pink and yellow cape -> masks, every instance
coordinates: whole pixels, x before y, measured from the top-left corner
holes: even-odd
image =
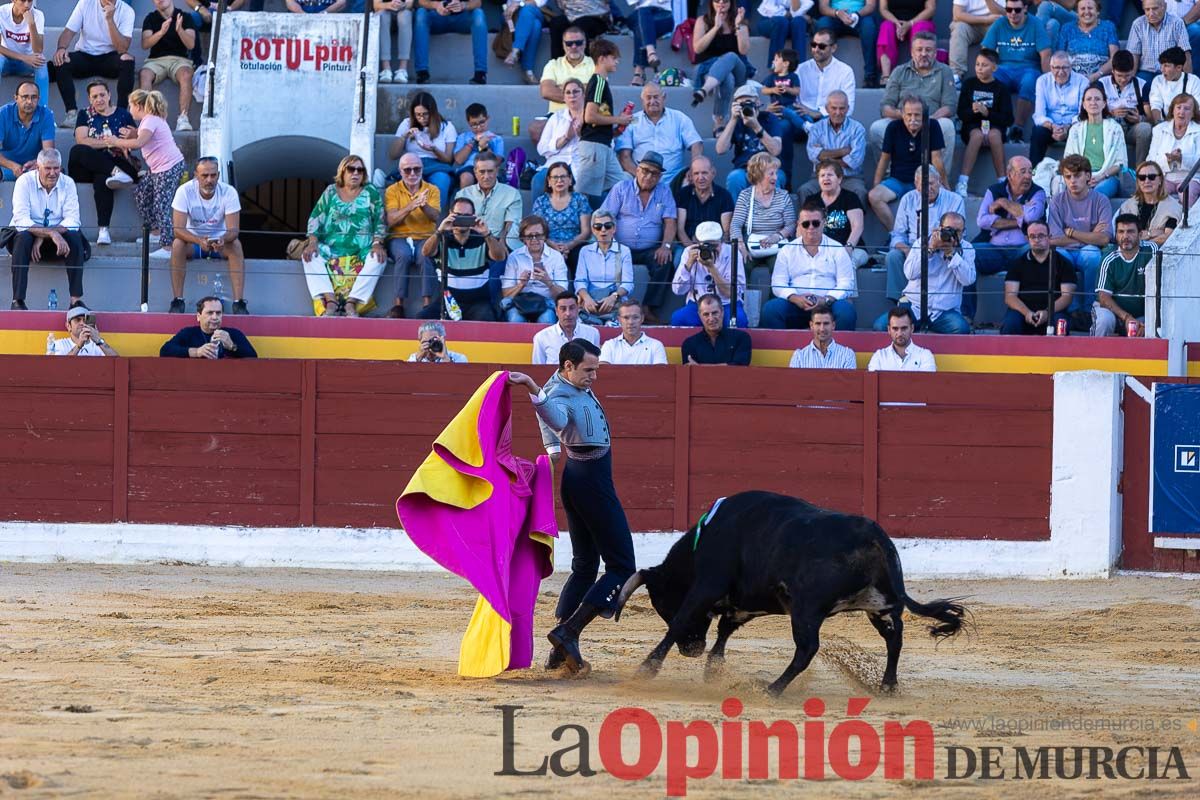
[[[511,410],[506,371],[492,373],[436,439],[431,453],[419,467],[397,502],[397,513],[408,536],[426,554],[448,570],[470,582],[480,594],[460,647],[459,674],[470,677],[491,677],[503,671],[530,667],[533,653],[533,616],[540,580],[553,572],[553,544],[557,534],[553,497],[553,473],[545,454],[532,463],[511,453]]]

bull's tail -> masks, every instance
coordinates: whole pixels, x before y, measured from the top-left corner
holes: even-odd
[[[936,639],[950,638],[958,634],[965,624],[967,611],[965,607],[956,601],[962,598],[937,599],[924,604],[919,602],[904,594],[904,605],[912,613],[938,620],[938,624],[930,625],[930,635]]]

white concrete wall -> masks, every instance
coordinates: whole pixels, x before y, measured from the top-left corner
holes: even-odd
[[[1200,342],[1200,203],[1195,203],[1189,213],[1189,227],[1176,229],[1163,247],[1162,303],[1162,319],[1159,323],[1162,337],[1171,342],[1168,357],[1168,374],[1178,376],[1186,374],[1185,342]],[[1154,313],[1156,286],[1152,274],[1147,273],[1147,320],[1149,324]]]
[[[201,119],[201,154],[219,154],[224,166],[238,149],[253,143],[298,134],[325,140],[360,155],[372,171],[376,112],[378,37],[373,30],[368,37],[365,120],[358,124],[359,107],[357,85],[360,72],[363,16],[356,14],[313,15],[282,13],[233,13],[224,16],[220,44],[213,60],[217,67],[213,92],[214,117]],[[342,46],[350,47],[350,59],[330,56],[343,55]],[[379,23],[372,17],[372,29]]]

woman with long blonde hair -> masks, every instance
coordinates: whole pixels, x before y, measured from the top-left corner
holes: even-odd
[[[161,92],[138,89],[130,94],[128,104],[130,113],[138,124],[137,133],[134,138],[104,137],[104,146],[125,151],[139,149],[150,173],[136,183],[135,198],[143,223],[159,236],[159,249],[151,253],[151,258],[169,259],[174,238],[172,209],[171,205],[185,168],[184,156],[176,144],[167,117],[167,104]]]

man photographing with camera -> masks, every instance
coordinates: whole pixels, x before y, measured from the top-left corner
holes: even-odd
[[[103,338],[98,330],[93,312],[85,306],[79,305],[68,310],[66,316],[66,329],[69,335],[64,338],[55,338],[53,334],[48,335],[46,354],[58,356],[117,356],[118,354]]]
[[[448,349],[446,345],[446,331],[444,326],[441,322],[431,321],[422,324],[418,330],[419,349],[408,357],[408,362],[425,363],[467,363],[469,359],[465,355]]]
[[[687,304],[673,313],[670,324],[674,326],[696,327],[701,325],[698,306],[699,298],[707,294],[717,294],[724,304],[724,316],[727,321],[730,317],[731,273],[732,247],[722,241],[723,233],[720,223],[707,221],[696,227],[696,243],[684,249],[672,282],[672,290],[675,294],[687,297]],[[737,288],[738,292],[737,323],[738,328],[745,328],[749,325],[742,304],[746,282],[744,266],[739,262]]]
[[[745,84],[734,91],[730,120],[717,135],[715,150],[719,156],[733,148],[733,168],[726,180],[726,187],[735,203],[741,191],[750,185],[746,170],[751,158],[759,152],[765,151],[776,158],[782,153],[782,139],[770,134],[765,127],[770,123],[770,115],[762,110],[757,88],[751,84]],[[788,177],[780,170],[779,186],[786,188]]]
[[[964,217],[956,212],[948,212],[942,215],[939,226],[929,234],[928,273],[929,332],[946,334],[968,334],[972,332],[971,325],[961,312],[963,288],[974,283],[976,277],[974,249],[970,243],[963,241],[965,222]],[[909,307],[915,320],[922,319],[921,296],[921,249],[913,246],[904,262],[904,274],[908,281],[899,305]],[[888,331],[888,314],[883,314],[875,323],[875,331]]]
[[[422,245],[421,254],[427,258],[438,258],[437,269],[445,271],[444,287],[460,309],[463,319],[475,321],[498,321],[490,289],[489,259],[503,262],[507,257],[507,248],[503,241],[493,236],[484,218],[475,216],[476,208],[470,199],[459,197],[454,201],[449,214],[438,226],[437,235],[428,237]],[[425,319],[442,319],[445,296],[427,305],[418,316]]]

